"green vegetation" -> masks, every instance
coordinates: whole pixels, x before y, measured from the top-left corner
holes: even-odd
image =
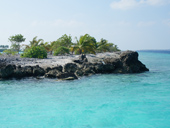
[[[4,50],[3,53],[7,55],[15,55],[19,52],[12,50],[14,49],[6,49],[8,50]]]
[[[66,35],[64,35],[58,39],[58,40],[54,42],[53,47],[54,49],[61,46],[65,47],[69,47],[68,48],[72,45],[72,39],[70,35],[69,36],[65,34]]]
[[[21,57],[36,58],[41,58],[39,59],[47,58],[47,52],[43,45],[43,40],[42,39],[38,39],[37,41],[37,37],[38,36],[34,37],[32,41],[30,41],[30,45],[24,45],[26,46],[23,54],[21,54]]]
[[[37,37],[38,36],[34,37],[32,41],[30,41],[30,47],[36,46],[43,45],[44,40],[42,39],[38,39],[37,41]]]
[[[55,41],[51,42],[50,43],[48,42],[42,43],[41,46],[43,46],[45,48],[48,53],[52,54],[53,52],[53,48],[55,50],[53,47],[55,43]]]
[[[24,51],[22,55],[21,53],[21,57],[38,58],[45,58],[47,57],[47,53],[53,54],[55,56],[59,55],[74,54],[93,54],[105,52],[111,52],[120,51],[118,47],[112,43],[110,43],[105,39],[102,38],[98,43],[96,40],[96,39],[88,34],[86,34],[82,36],[80,36],[79,40],[76,36],[76,40],[73,44],[72,40],[72,36],[68,35],[65,34],[55,41],[49,42],[45,42],[45,44],[43,39],[37,39],[37,36],[36,36],[31,40],[29,45],[21,45],[24,46]],[[17,34],[19,35],[12,36],[8,39],[11,41],[12,45],[11,44],[11,49],[4,52],[4,53],[9,54],[16,54],[16,52],[19,52],[20,48],[20,43],[25,41],[25,39],[21,34]]]
[[[73,45],[70,49],[71,52],[76,54],[80,54],[84,53],[85,54],[90,53],[94,54],[104,52],[111,52],[120,51],[117,46],[117,45],[112,44],[114,43],[108,43],[108,41],[102,38],[100,42],[96,42],[96,39],[87,34],[83,35],[85,36],[81,36],[79,40],[76,38],[77,43],[73,44]]]
[[[57,40],[57,41],[52,42],[51,48],[52,46],[52,51],[55,51],[53,55],[57,55],[62,54],[60,55],[67,53],[68,53],[68,49],[71,47],[72,43],[72,39],[70,35],[69,36],[65,34],[66,35],[64,35],[58,39]],[[61,53],[57,53],[60,51],[61,51]]]
[[[62,46],[58,47],[54,52],[54,55],[57,56],[58,55],[62,55],[69,54],[69,50],[70,52],[69,48]]]
[[[120,51],[117,46],[117,45],[112,44],[114,43],[108,43],[108,41],[102,38],[99,43],[98,41],[96,47],[96,52],[100,52],[98,53],[105,52],[111,52]]]
[[[40,59],[47,58],[47,53],[44,47],[42,46],[32,46],[32,47],[25,49],[24,53],[20,55],[22,56],[20,57],[34,58],[39,58]]]
[[[83,35],[85,36],[81,36],[79,40],[76,38],[77,43],[73,44],[74,45],[70,48],[72,53],[74,52],[77,53],[81,54],[84,53],[90,53],[95,54],[95,48],[96,42],[95,38],[94,38],[87,34]]]
[[[26,38],[22,37],[24,36],[20,34],[18,34],[14,36],[11,36],[8,38],[11,43],[11,49],[18,52],[19,54],[20,49],[21,45],[20,47],[20,43],[24,42]]]

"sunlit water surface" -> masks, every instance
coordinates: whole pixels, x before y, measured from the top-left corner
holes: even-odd
[[[151,71],[139,74],[118,74],[96,75],[89,77],[84,77],[78,80],[72,81],[57,81],[54,79],[48,79],[38,80],[33,78],[29,78],[20,80],[8,80],[0,81],[0,128],[34,128],[32,127],[41,128],[102,128],[106,127],[117,128],[170,128],[170,54],[164,53],[139,52],[140,57],[139,58]]]

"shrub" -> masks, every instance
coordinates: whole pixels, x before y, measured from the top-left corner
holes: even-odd
[[[21,57],[34,58],[41,58],[39,59],[47,58],[47,52],[44,47],[40,46],[33,46],[25,50],[23,54],[21,54]]]
[[[8,50],[5,50],[2,52],[8,55],[16,55],[18,52],[11,49],[6,49]]]
[[[62,46],[60,47],[58,47],[54,52],[54,56],[61,55],[69,54],[69,48]]]

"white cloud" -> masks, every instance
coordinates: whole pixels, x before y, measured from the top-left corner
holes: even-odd
[[[114,9],[118,9],[125,10],[130,9],[143,5],[158,6],[166,4],[169,4],[170,2],[169,0],[137,0],[139,1],[135,0],[118,0],[120,1],[115,1],[111,3],[111,7]]]
[[[154,25],[156,23],[154,21],[150,21],[146,22],[140,21],[142,22],[138,22],[137,26],[140,27],[149,27]]]

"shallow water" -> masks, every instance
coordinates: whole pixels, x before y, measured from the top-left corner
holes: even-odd
[[[29,78],[20,80],[10,80],[0,81],[0,128],[28,128],[32,127],[41,128],[54,128],[58,127],[69,128],[101,128],[105,127],[122,128],[170,128],[170,70],[169,66],[170,62],[170,54],[145,52],[139,52],[140,57],[139,58],[151,71],[139,74],[118,74],[96,75],[89,77],[84,77],[78,80],[72,81],[57,81],[53,79],[48,79],[38,80],[33,78]]]

